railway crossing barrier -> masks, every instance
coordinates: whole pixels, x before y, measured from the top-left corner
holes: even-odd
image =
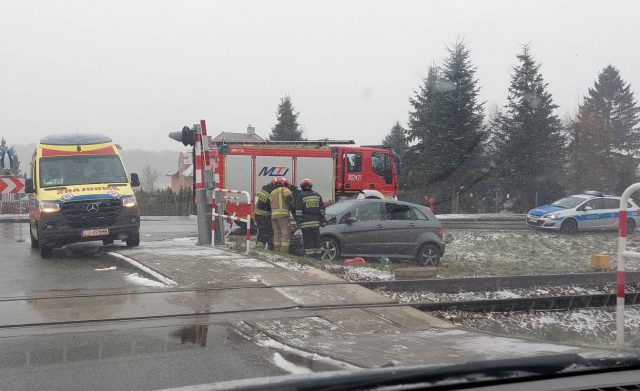
[[[617,266],[617,289],[616,312],[616,344],[621,348],[624,344],[624,316],[625,294],[625,258],[634,259],[640,259],[640,252],[627,251],[626,247],[627,227],[628,201],[631,195],[640,189],[640,183],[635,183],[628,187],[623,193],[620,200],[619,215],[619,232],[618,243]],[[639,213],[640,211],[635,211],[635,213]]]
[[[250,241],[251,219],[250,213],[244,219],[235,215],[231,216],[225,215],[223,209],[220,214],[216,212],[216,204],[215,199],[217,194],[228,194],[243,195],[246,199],[246,204],[251,204],[251,195],[246,191],[228,189],[218,188],[213,188],[214,195],[212,205],[211,231],[212,233],[212,246],[215,245],[215,232],[217,224],[217,218],[226,218],[232,220],[246,223],[246,249],[245,253],[249,254],[251,247]],[[240,199],[236,196],[223,196],[222,199],[235,199],[236,203],[240,205]],[[220,226],[224,230],[224,226],[222,223]]]

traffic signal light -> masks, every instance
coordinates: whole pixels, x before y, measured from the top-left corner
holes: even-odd
[[[186,147],[187,145],[191,146],[195,146],[195,129],[192,129],[187,126],[184,126],[181,131],[173,132],[169,133],[170,138],[183,143]]]

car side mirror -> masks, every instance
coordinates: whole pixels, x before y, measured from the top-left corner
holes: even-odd
[[[33,183],[33,179],[30,178],[25,180],[25,193],[30,194],[35,193],[35,189]]]
[[[348,224],[352,224],[358,221],[358,219],[354,217],[349,217],[346,219],[346,223]]]
[[[136,187],[140,186],[140,181],[137,173],[130,173],[131,181],[130,183],[132,187]]]
[[[589,206],[586,206],[581,210],[585,211],[589,211],[593,210],[593,208]]]

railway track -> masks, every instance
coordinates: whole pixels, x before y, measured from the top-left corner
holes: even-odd
[[[392,292],[398,293],[425,292],[447,295],[474,292],[483,292],[510,289],[525,290],[529,288],[547,288],[557,286],[579,286],[583,287],[608,285],[616,283],[616,272],[601,272],[599,273],[588,273],[517,276],[445,279],[401,280],[388,281],[360,282],[362,286],[377,290],[381,293]],[[407,302],[403,303],[424,311],[508,312],[517,311],[563,311],[582,308],[604,308],[616,305],[616,295],[612,293],[589,293],[587,294],[563,294],[541,296],[486,299],[476,298],[469,300],[444,301],[434,302]],[[640,304],[640,292],[630,292],[625,295],[625,304],[630,305]],[[631,285],[640,285],[640,272],[628,272],[626,276],[626,284]]]
[[[583,308],[602,308],[616,305],[616,294],[589,294],[587,295],[571,295],[524,298],[499,299],[430,303],[419,303],[407,304],[423,311],[450,311],[455,310],[459,311],[478,312],[551,311],[564,311]],[[631,305],[640,304],[640,293],[627,293],[625,296],[625,305]]]
[[[338,305],[295,305],[273,308],[239,309],[204,311],[181,313],[167,313],[160,311],[146,315],[108,316],[99,319],[38,321],[34,323],[10,323],[0,325],[0,330],[28,326],[46,326],[72,324],[87,324],[112,321],[128,321],[187,317],[213,315],[222,316],[251,312],[264,313],[279,311],[297,313],[340,308],[358,308],[381,307],[412,306],[423,311],[450,311],[454,310],[480,312],[529,311],[566,310],[580,308],[600,308],[614,305],[616,300],[615,295],[604,293],[600,294],[507,298],[503,299],[473,300],[451,302],[389,303],[365,303]],[[615,283],[615,273],[584,273],[571,275],[552,275],[420,280],[373,282],[360,282],[359,284],[368,288],[380,288],[404,291],[432,289],[437,292],[458,292],[466,290],[517,288],[540,286],[578,284],[582,285]],[[116,297],[126,295],[145,296],[245,289],[267,290],[271,289],[313,285],[344,285],[357,283],[342,281],[317,284],[285,284],[269,286],[187,287],[176,287],[160,289],[135,289],[124,291],[80,292],[76,291],[64,291],[42,295],[0,298],[0,303],[15,303],[22,306],[29,306],[39,302],[44,303],[53,299],[67,299],[80,300],[90,298],[101,300],[112,300]],[[640,292],[626,294],[626,301],[628,305],[640,304]],[[627,282],[632,283],[640,283],[640,271],[627,274]]]
[[[362,281],[357,283],[369,289],[382,289],[400,292],[428,291],[439,293],[455,293],[467,291],[492,291],[513,288],[528,288],[544,286],[575,285],[586,286],[616,283],[616,272],[600,272],[596,273],[554,274],[490,277],[476,277],[445,279],[426,279],[379,281]],[[640,272],[626,272],[626,280],[627,284],[640,284]]]

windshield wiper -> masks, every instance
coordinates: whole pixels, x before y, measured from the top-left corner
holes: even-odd
[[[340,371],[243,380],[239,382],[233,381],[208,385],[198,385],[198,390],[233,390],[237,391],[270,390],[358,390],[376,387],[419,384],[423,387],[438,386],[440,382],[445,381],[449,384],[467,382],[472,383],[529,377],[535,377],[564,374],[572,374],[571,370],[590,370],[608,368],[619,370],[624,367],[640,366],[640,358],[616,358],[586,359],[577,354],[560,354],[554,355],[510,359],[492,360],[440,366],[427,365],[404,367],[389,367],[361,370]],[[190,387],[184,387],[185,391]]]

